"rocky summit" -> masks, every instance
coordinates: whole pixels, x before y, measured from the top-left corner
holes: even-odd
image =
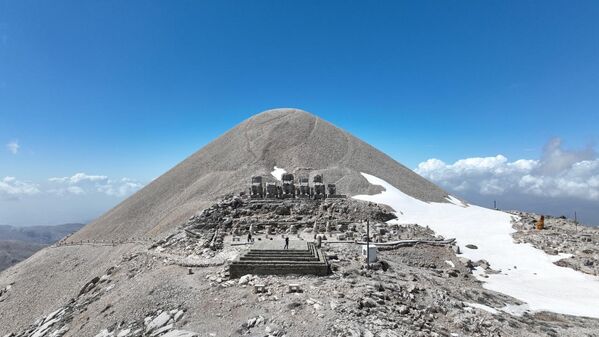
[[[101,337],[162,336],[172,337],[220,336],[599,336],[599,319],[530,308],[521,300],[485,286],[485,279],[509,274],[483,258],[466,258],[462,252],[485,252],[487,247],[441,235],[417,220],[403,221],[402,203],[460,208],[470,207],[369,145],[314,115],[293,108],[264,111],[234,127],[89,225],[0,274],[0,337],[41,337],[80,336]],[[501,213],[511,219],[513,241],[536,247],[551,256],[568,255],[554,263],[589,278],[596,276],[598,232],[564,219],[547,217],[544,228],[536,229],[537,215],[521,212]],[[364,196],[389,193],[396,189],[395,207],[364,200]],[[368,182],[364,174],[386,181],[390,188]]]

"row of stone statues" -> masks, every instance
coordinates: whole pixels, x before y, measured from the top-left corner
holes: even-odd
[[[340,197],[337,193],[335,184],[329,184],[325,186],[322,175],[314,175],[311,187],[307,177],[300,178],[298,184],[295,183],[294,174],[286,173],[282,175],[280,186],[278,183],[270,182],[263,183],[263,177],[259,176],[252,177],[250,192],[250,196],[255,199],[260,198],[276,199],[299,198],[320,199]]]

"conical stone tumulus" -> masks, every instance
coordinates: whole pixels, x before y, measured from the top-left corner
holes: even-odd
[[[296,109],[275,109],[260,113],[242,122],[183,161],[132,196],[74,235],[70,240],[118,240],[137,237],[154,237],[173,227],[182,223],[195,213],[210,204],[222,195],[246,190],[252,176],[257,175],[269,176],[275,165],[292,173],[323,174],[327,182],[335,182],[342,193],[349,195],[378,193],[381,189],[370,185],[360,172],[368,173],[383,179],[410,196],[429,202],[446,202],[446,192],[383,153],[359,139],[310,113]]]

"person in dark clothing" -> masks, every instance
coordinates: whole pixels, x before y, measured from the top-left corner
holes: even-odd
[[[289,237],[286,237],[285,240],[285,244],[284,249],[288,249],[289,245]]]
[[[252,242],[252,237],[251,232],[248,232],[247,241],[248,242]]]

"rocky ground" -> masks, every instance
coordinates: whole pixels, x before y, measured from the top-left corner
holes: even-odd
[[[189,219],[179,232],[156,244],[162,248],[185,248],[188,253],[205,254],[207,249],[222,250],[225,236],[230,236],[233,244],[247,241],[249,231],[253,234],[288,235],[296,235],[300,233],[320,234],[325,241],[330,238],[326,235],[334,232],[336,236],[329,239],[360,240],[365,239],[365,231],[359,232],[358,228],[362,229],[365,220],[371,221],[373,230],[372,237],[379,241],[387,241],[401,237],[402,231],[396,225],[394,235],[388,229],[384,222],[396,218],[389,208],[383,205],[358,201],[346,198],[327,199],[323,201],[307,199],[251,199],[242,193],[241,195],[228,195],[222,200]],[[411,231],[407,236],[414,236]]]
[[[129,256],[119,265],[109,269],[101,276],[92,278],[69,304],[32,323],[29,327],[11,336],[196,336],[475,336],[597,336],[597,320],[545,313],[514,315],[507,308],[519,306],[518,300],[484,289],[471,273],[471,267],[459,259],[449,247],[418,245],[379,253],[379,262],[370,269],[366,269],[358,245],[332,243],[325,246],[325,252],[337,259],[331,260],[332,274],[327,277],[299,276],[266,276],[248,275],[238,279],[228,279],[226,264],[192,268],[192,274],[175,260],[151,250]],[[189,289],[171,288],[166,284],[155,285],[146,295],[148,304],[145,311],[123,313],[122,303],[112,303],[110,299],[114,294],[128,291],[130,280],[157,273],[166,273],[182,279]],[[88,327],[87,310],[99,313],[107,325]],[[288,284],[299,284],[302,292],[288,293]],[[267,293],[254,293],[254,284],[266,285]],[[226,248],[222,251],[242,252],[243,248]],[[204,260],[220,259],[218,253]]]
[[[514,239],[520,242],[530,243],[535,247],[542,250],[551,255],[564,254],[572,255],[570,257],[560,260],[555,263],[561,266],[570,268],[591,275],[599,275],[599,228],[586,226],[580,224],[573,220],[562,217],[545,216],[544,229],[540,230],[535,229],[535,225],[541,215],[526,212],[512,211],[511,213],[518,216],[513,220],[513,227],[518,231],[513,234]]]
[[[152,243],[127,243],[118,263],[104,267],[104,272],[87,276],[86,281],[72,293],[72,298],[26,326],[12,328],[0,327],[0,335],[24,337],[94,336],[99,337],[164,336],[170,337],[215,336],[576,336],[599,336],[599,320],[542,312],[532,313],[519,309],[522,303],[513,298],[483,288],[483,283],[472,274],[474,267],[481,267],[489,273],[496,272],[484,261],[471,261],[460,256],[458,246],[441,242],[430,229],[413,224],[387,226],[380,224],[391,217],[385,207],[349,199],[328,200],[323,202],[301,201],[255,202],[244,196],[229,196],[192,218],[178,229]],[[289,275],[285,276],[246,275],[238,279],[228,278],[228,263],[251,248],[283,245],[281,236],[291,236],[291,249],[300,249],[316,236],[327,237],[322,247],[330,262],[331,274],[325,277]],[[541,239],[560,223],[557,219],[546,219],[547,229],[539,233],[529,230],[531,218],[524,216],[514,226],[524,226],[514,234],[515,239],[529,242],[551,242],[542,246],[564,252],[576,252],[575,243],[561,243],[557,240]],[[432,243],[412,243],[378,251],[378,261],[367,268],[358,241],[365,238],[366,226],[364,220],[368,220],[372,241],[384,242],[417,239]],[[77,268],[80,258],[77,246],[56,246],[53,251],[62,252],[68,268]],[[22,284],[0,284],[0,302],[17,294]],[[98,253],[119,251],[121,246],[94,246]],[[254,243],[248,243],[244,235],[251,227],[254,231]],[[266,293],[256,293],[254,285],[265,285]],[[289,292],[289,284],[299,284],[300,292]],[[295,223],[297,233],[292,233],[290,223]],[[4,312],[0,316],[20,314]]]

